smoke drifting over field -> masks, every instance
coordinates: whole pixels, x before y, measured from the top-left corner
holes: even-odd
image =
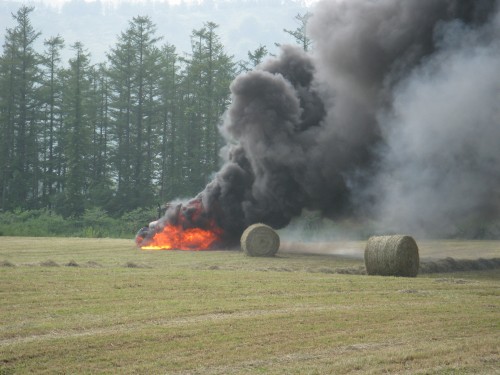
[[[283,228],[304,209],[321,211],[324,216],[334,219],[347,218],[375,223],[379,232],[401,231],[438,236],[454,235],[463,225],[471,227],[500,219],[500,23],[499,1],[489,0],[351,0],[343,2],[325,1],[317,4],[308,25],[315,51],[308,54],[294,47],[285,46],[279,57],[271,59],[255,70],[240,76],[232,84],[232,104],[221,129],[229,144],[224,150],[225,164],[199,196],[206,210],[226,232],[236,237],[250,224],[261,221],[275,228]]]
[[[438,235],[453,235],[460,226],[471,227],[500,217],[500,80],[497,75],[500,70],[500,22],[498,1],[429,1],[410,1],[382,0],[376,1],[323,2],[317,9],[311,25],[311,32],[316,42],[317,80],[326,83],[324,89],[332,98],[325,124],[335,138],[341,134],[356,145],[351,150],[371,153],[371,165],[359,165],[359,171],[342,170],[353,185],[350,196],[358,214],[362,213],[377,220],[380,230],[408,231]]]

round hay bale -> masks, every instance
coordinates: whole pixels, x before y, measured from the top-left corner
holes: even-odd
[[[259,224],[254,224],[248,227],[243,233],[240,240],[242,250],[249,256],[262,257],[271,257],[275,255],[279,248],[280,244],[280,239],[278,234],[270,227],[264,224],[258,223]]]
[[[417,275],[419,267],[419,256],[418,247],[415,241],[411,236],[403,235],[393,235],[391,236],[376,236],[369,238],[364,252],[365,266],[368,275],[396,276],[413,277]]]

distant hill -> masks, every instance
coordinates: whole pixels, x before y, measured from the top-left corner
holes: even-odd
[[[73,0],[62,5],[48,5],[49,1],[33,1],[29,2],[0,0],[0,38],[3,46],[6,29],[12,27],[15,23],[11,16],[22,4],[35,5],[35,10],[31,15],[31,20],[35,29],[42,32],[39,42],[39,51],[43,50],[43,40],[59,34],[65,39],[66,46],[63,52],[64,61],[73,55],[69,46],[78,41],[82,42],[92,55],[93,63],[105,61],[105,52],[115,43],[117,35],[127,28],[129,20],[138,15],[149,16],[157,26],[157,35],[163,37],[163,41],[175,45],[179,54],[190,51],[190,35],[194,29],[200,29],[205,22],[212,21],[219,25],[218,32],[228,53],[234,55],[236,59],[246,59],[248,50],[254,51],[261,43],[272,53],[276,52],[275,42],[282,43],[294,43],[292,39],[283,29],[294,29],[299,26],[294,18],[297,14],[305,14],[309,9],[304,1],[284,0],[243,0],[221,1],[213,0],[192,4],[170,5],[165,2],[151,0],[140,2],[123,2],[116,3],[100,1],[90,2],[83,0]]]

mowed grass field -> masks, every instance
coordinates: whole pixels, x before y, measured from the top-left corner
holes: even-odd
[[[324,244],[314,247],[287,243],[275,258],[251,258],[238,251],[139,251],[130,240],[59,238],[28,238],[0,237],[0,374],[46,373],[97,374],[379,374],[500,374],[500,270],[420,275],[415,279],[348,274],[364,267],[358,252],[362,242]],[[474,257],[500,257],[500,242],[434,242],[426,242],[421,251],[428,256],[440,254],[471,254],[463,249],[474,249]]]

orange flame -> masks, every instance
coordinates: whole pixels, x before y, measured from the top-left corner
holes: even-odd
[[[210,217],[204,209],[201,199],[197,198],[192,200],[184,205],[173,206],[167,221],[163,221],[164,228],[157,227],[153,233],[135,238],[142,250],[208,250],[223,242],[222,239],[224,232],[222,228],[218,226],[214,217]]]
[[[157,232],[145,246],[141,246],[141,250],[206,250],[210,249],[220,241],[222,232],[221,228],[213,228],[209,230],[198,228],[191,228],[183,229],[180,225],[176,226],[170,224],[165,226],[161,232]]]

